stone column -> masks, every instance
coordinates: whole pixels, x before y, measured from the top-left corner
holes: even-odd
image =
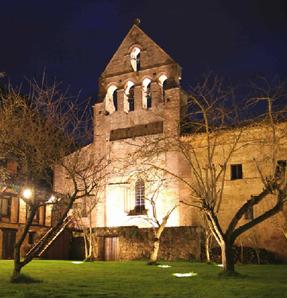
[[[159,82],[151,82],[151,88],[152,104],[152,109],[157,108],[159,103],[162,102],[162,90],[158,83]]]
[[[118,112],[120,112],[124,111],[124,89],[118,89],[117,92],[118,109]]]

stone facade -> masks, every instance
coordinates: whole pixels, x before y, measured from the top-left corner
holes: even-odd
[[[270,158],[270,143],[272,131],[269,127],[255,127],[226,131],[217,135],[217,141],[219,145],[215,149],[214,156],[215,166],[218,167],[224,163],[225,158],[224,153],[229,152],[230,148],[234,143],[236,136],[241,133],[240,141],[237,146],[238,149],[232,153],[227,169],[226,177],[224,181],[224,193],[218,216],[223,230],[225,230],[236,212],[248,199],[259,194],[264,187],[258,168],[259,167],[263,175],[272,176],[272,166]],[[283,259],[287,260],[287,242],[282,231],[283,227],[286,226],[287,214],[287,206],[285,206],[281,212],[259,224],[244,233],[237,239],[236,244],[240,246],[264,248],[276,254]],[[185,142],[192,143],[197,152],[197,156],[199,163],[206,164],[206,139],[203,134],[181,137]],[[286,125],[287,124],[283,123],[278,126],[277,133],[278,139],[284,140],[283,141],[276,156],[277,160],[286,160],[287,152],[287,145],[285,141]],[[255,205],[252,211],[252,217],[256,218],[258,216],[275,205],[275,196],[269,195],[259,204]],[[231,171],[232,165],[241,165],[242,171],[242,178],[233,180]],[[196,211],[193,209],[194,224],[200,225],[201,218],[197,216]],[[246,224],[250,219],[245,215],[237,225]],[[187,194],[182,193],[182,197],[188,198],[188,191]]]
[[[119,166],[120,161],[127,160],[144,141],[156,137],[180,137],[187,142],[193,143],[197,147],[200,156],[205,140],[204,135],[180,136],[179,124],[181,117],[181,105],[187,101],[187,94],[180,88],[181,67],[135,24],[130,30],[106,67],[99,80],[99,98],[94,107],[94,139],[92,144],[85,148],[97,158],[105,156],[111,160],[114,168]],[[141,206],[140,191],[136,189],[137,176],[141,178],[140,159],[135,164],[131,164],[123,170],[113,171],[106,180],[104,189],[101,193],[99,202],[92,215],[93,225],[100,240],[99,245],[118,252],[117,259],[136,259],[148,256],[150,242],[141,241],[141,237],[149,239],[151,226],[145,217],[152,217],[152,206],[147,203]],[[184,199],[189,197],[189,191],[181,181],[174,179],[158,195],[158,216],[161,220],[174,205],[179,205],[171,215],[167,224],[168,228],[163,237],[160,257],[167,259],[196,257],[200,257],[199,248],[202,242],[198,232],[188,236],[189,231],[198,229],[203,224],[198,211],[179,203]],[[222,226],[226,227],[232,216],[242,203],[262,190],[263,186],[254,162],[254,158],[260,159],[266,152],[259,139],[264,137],[264,131],[257,131],[252,128],[246,128],[242,140],[243,146],[231,158],[226,177],[224,197],[219,215]],[[237,239],[242,245],[263,247],[279,254],[287,259],[287,242],[280,229],[286,220],[286,209],[279,214],[262,223]],[[175,175],[192,180],[190,166],[180,152],[171,150],[157,156],[156,165],[172,170]],[[222,142],[215,154],[219,166],[223,160],[224,150],[229,146],[232,132],[222,132]],[[60,168],[55,171],[55,190],[64,192],[67,182]],[[243,176],[239,179],[231,179],[230,166],[239,164],[243,169]],[[258,214],[272,203],[272,198],[267,198],[262,205],[256,207],[253,213]],[[176,253],[172,248],[164,247],[172,239],[172,235],[179,240]],[[122,236],[132,230],[128,227],[137,226],[140,230],[134,230],[141,236],[137,238]],[[283,148],[279,158],[286,161],[287,149]],[[145,191],[154,183],[145,180]],[[249,136],[257,136],[257,141],[250,143]],[[136,212],[139,207],[144,207],[144,213]],[[119,230],[122,225],[125,230]],[[198,236],[195,240],[194,235]]]

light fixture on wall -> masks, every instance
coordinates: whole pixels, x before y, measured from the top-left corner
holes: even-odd
[[[23,189],[22,194],[23,198],[27,199],[28,200],[32,198],[33,196],[33,191],[32,189],[27,187],[28,188],[24,188],[24,191]]]

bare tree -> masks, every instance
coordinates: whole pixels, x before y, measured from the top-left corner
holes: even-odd
[[[93,196],[83,198],[80,202],[74,203],[73,208],[73,219],[75,226],[82,231],[83,235],[84,244],[85,252],[85,261],[94,261],[96,258],[96,254],[95,249],[97,241],[96,236],[93,230],[94,223],[93,222],[93,212],[98,204],[99,202],[99,198],[98,194],[100,190],[98,186],[95,191]]]
[[[145,192],[145,199],[150,208],[149,207],[149,211],[144,219],[152,226],[153,236],[153,245],[148,264],[153,265],[157,264],[160,245],[161,236],[165,229],[171,216],[174,211],[178,206],[177,204],[173,204],[166,208],[163,205],[164,200],[165,202],[166,197],[164,189],[168,186],[169,181],[163,177],[162,173],[156,172],[149,169],[146,179],[148,182],[148,186]]]
[[[49,88],[43,79],[40,85],[35,82],[31,82],[31,89],[28,96],[24,96],[17,90],[10,88],[5,94],[1,94],[0,121],[0,154],[2,158],[16,160],[18,168],[14,181],[18,186],[16,191],[20,198],[25,200],[29,208],[29,214],[21,235],[15,244],[13,281],[18,279],[22,268],[43,250],[67,220],[67,216],[75,201],[84,197],[94,196],[94,192],[103,178],[108,161],[104,156],[96,158],[93,154],[92,144],[82,149],[83,141],[87,136],[84,129],[87,125],[86,118],[88,109],[80,109],[80,104],[68,98],[65,93],[61,92],[59,86],[52,84]],[[51,204],[61,205],[61,211],[54,224],[48,232],[22,260],[20,254],[21,248],[37,210],[41,206]],[[52,173],[56,166],[60,170],[65,180],[69,181],[69,187],[65,192],[60,190],[52,191]],[[6,181],[7,187],[10,187],[9,181]]]
[[[283,85],[279,85],[273,90],[260,89],[261,95],[252,98],[252,104],[264,101],[267,105],[267,112],[257,118],[253,117],[247,121],[240,121],[240,110],[232,108],[232,99],[235,92],[231,89],[226,91],[221,81],[217,77],[213,78],[207,77],[203,82],[191,90],[189,101],[189,105],[185,107],[181,125],[182,135],[178,137],[169,138],[165,136],[146,141],[142,146],[140,156],[145,159],[145,163],[176,178],[184,184],[190,191],[189,198],[182,199],[182,203],[200,210],[206,219],[209,228],[221,249],[224,272],[234,274],[234,263],[232,247],[238,236],[260,223],[281,211],[286,199],[287,190],[286,181],[286,173],[283,162],[281,170],[278,164],[280,149],[286,145],[286,122],[283,122],[282,113],[276,113],[273,109],[275,102],[285,96]],[[228,171],[232,158],[247,148],[251,148],[254,155],[253,161],[259,174],[263,190],[247,198],[231,217],[230,221],[226,226],[222,223],[220,210],[225,197],[225,189]],[[180,152],[191,171],[191,177],[184,177],[169,169],[152,162],[150,157],[168,151],[175,151]],[[260,204],[263,200],[268,200],[273,203],[269,208],[247,222],[242,221],[246,213],[256,205]],[[247,103],[249,110],[251,101]],[[259,151],[264,149],[264,154]]]

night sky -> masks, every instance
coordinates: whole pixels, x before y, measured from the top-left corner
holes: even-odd
[[[238,1],[222,0],[180,0],[176,1],[148,0],[144,1],[116,0],[40,0],[1,0],[0,21],[1,44],[0,49],[0,72],[6,72],[10,81],[14,84],[19,84],[27,78],[39,78],[44,70],[50,78],[60,81],[66,86],[70,86],[70,93],[75,95],[81,90],[81,97],[91,97],[96,99],[97,91],[97,79],[137,17],[141,19],[141,28],[183,67],[183,86],[193,85],[202,74],[211,71],[225,77],[233,84],[244,83],[259,75],[270,77],[277,75],[282,79],[287,78],[287,0],[242,0]]]

